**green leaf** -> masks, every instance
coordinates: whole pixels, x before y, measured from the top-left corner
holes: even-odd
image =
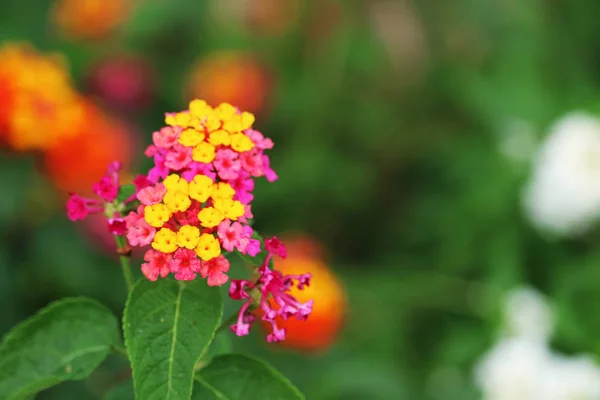
[[[200,370],[196,376],[197,382],[194,388],[193,400],[209,399],[232,400],[292,400],[305,399],[297,388],[290,383],[282,374],[264,362],[244,355],[234,354],[216,356],[208,366]]]
[[[214,357],[232,352],[233,347],[231,338],[233,337],[228,330],[222,334],[217,334],[213,341],[205,352],[202,356],[200,360],[200,364],[205,365],[209,363]]]
[[[123,202],[135,193],[135,189],[136,189],[134,184],[126,184],[121,186],[120,185],[117,197],[118,202],[122,203]]]
[[[219,288],[207,286],[206,282],[200,278],[187,283],[171,279],[166,279],[155,282],[142,280],[135,285],[129,297],[124,314],[124,325],[125,341],[132,367],[135,392],[138,399],[151,400],[190,399],[193,381],[194,367],[212,341],[222,315],[222,300]]]
[[[53,303],[30,318],[15,327],[5,336],[0,344],[0,398],[5,400],[27,398],[42,390],[67,380],[80,380],[86,378],[105,358],[110,351],[111,346],[119,342],[118,321],[109,309],[94,300],[83,298],[68,298]]]
[[[102,399],[107,400],[134,400],[134,396],[133,383],[130,379],[128,379],[118,384],[115,388],[114,388],[108,392],[108,394]]]

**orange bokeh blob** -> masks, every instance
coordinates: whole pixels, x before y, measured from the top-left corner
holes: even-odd
[[[278,326],[286,329],[286,339],[277,345],[306,352],[317,352],[326,350],[333,344],[341,329],[347,308],[347,303],[345,290],[339,280],[322,259],[316,256],[322,256],[322,249],[319,244],[307,237],[299,237],[285,242],[289,254],[286,259],[276,258],[274,264],[276,269],[285,274],[300,274],[309,272],[312,274],[311,285],[303,290],[293,288],[290,294],[302,302],[314,300],[313,310],[307,321],[302,321],[292,318],[285,320],[278,317],[276,321]],[[264,328],[269,332],[271,331],[271,324],[261,321]],[[277,307],[275,303],[271,301],[273,306]]]
[[[254,113],[259,113],[265,109],[272,88],[271,76],[268,70],[252,56],[247,54],[231,52],[218,52],[200,61],[193,69],[187,87],[187,100],[198,98],[206,100],[210,104],[230,103],[242,110]]]
[[[133,1],[131,0],[60,0],[56,3],[53,13],[53,20],[59,31],[66,36],[77,38],[90,39],[97,39],[102,38],[110,34],[123,24],[130,15]]]
[[[92,186],[97,181],[105,174],[108,164],[113,161],[120,161],[127,167],[131,161],[133,149],[133,139],[126,125],[119,121],[108,117],[102,113],[91,103],[86,108],[86,123],[80,127],[82,133],[63,141],[50,148],[43,154],[42,163],[42,168],[45,174],[57,188],[67,192],[75,192],[83,195],[90,194]]]
[[[74,91],[66,66],[61,57],[53,54],[41,54],[27,44],[15,44],[9,43],[0,47],[0,127],[2,144],[16,151],[43,150],[57,142],[75,135],[77,127],[83,123],[83,107],[80,96]]]

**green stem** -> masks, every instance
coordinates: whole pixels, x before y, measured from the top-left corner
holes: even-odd
[[[134,282],[134,277],[133,275],[129,256],[124,254],[120,254],[120,261],[124,278],[127,288],[128,292],[131,292]],[[116,243],[119,250],[125,250],[126,245],[126,241],[124,237],[120,236],[115,236]]]
[[[238,313],[236,312],[235,312],[222,322],[220,326],[216,329],[215,334],[215,336],[235,322],[236,322],[238,317]]]
[[[111,348],[112,353],[121,357],[124,357],[125,359],[129,359],[128,353],[127,352],[125,348],[119,345],[113,345]]]

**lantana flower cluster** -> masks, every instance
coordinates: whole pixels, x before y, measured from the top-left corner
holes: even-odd
[[[273,142],[252,128],[254,116],[225,103],[213,108],[201,100],[193,100],[186,111],[166,114],[164,127],[153,133],[153,141],[144,154],[153,158],[154,164],[147,175],[137,176],[130,187],[131,195],[119,185],[118,171],[121,166],[117,163],[111,164],[106,175],[92,187],[99,199],[84,198],[72,193],[67,204],[67,212],[70,219],[79,221],[94,212],[104,212],[108,219],[110,232],[118,236],[126,236],[128,243],[125,249],[121,248],[121,253],[131,250],[130,246],[146,249],[141,271],[150,282],[173,275],[176,280],[190,281],[198,277],[206,278],[208,286],[221,286],[227,282],[230,264],[223,252],[235,252],[252,257],[260,254],[262,243],[251,227],[254,178],[265,176],[271,182],[278,178],[270,166],[268,157],[263,151],[273,148]],[[294,317],[303,321],[311,314],[313,301],[302,303],[288,293],[294,286],[301,290],[310,284],[310,274],[286,275],[269,267],[273,254],[285,259],[286,247],[275,237],[264,241],[266,257],[261,266],[254,269],[255,278],[251,280],[232,280],[229,292],[231,299],[245,301],[231,330],[239,336],[248,335],[252,323],[258,315],[273,327],[267,339],[270,343],[285,339],[285,330],[278,327],[277,320]]]
[[[264,176],[270,181],[277,179],[275,172],[270,168],[268,156],[262,152],[273,147],[273,142],[252,128],[255,116],[246,112],[241,112],[229,104],[223,103],[213,109],[203,100],[193,100],[186,111],[166,114],[164,122],[168,125],[153,133],[153,144],[147,148],[146,155],[154,159],[154,165],[147,177],[147,185],[136,194],[141,206],[126,217],[128,242],[133,246],[151,246],[144,256],[142,271],[148,279],[155,280],[173,273],[177,280],[194,280],[199,273],[212,286],[223,285],[228,279],[226,273],[230,266],[222,251],[235,251],[253,256],[260,252],[260,242],[253,237],[253,230],[248,223],[252,216],[250,203],[253,199],[254,178]]]

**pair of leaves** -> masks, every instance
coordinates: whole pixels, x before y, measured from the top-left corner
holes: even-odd
[[[237,399],[301,399],[302,395],[278,373],[259,361],[236,355],[213,355],[223,351],[207,352],[222,317],[222,301],[219,289],[209,287],[200,279],[187,283],[166,279],[158,282],[141,281],[136,284],[128,299],[123,322],[126,346],[133,372],[133,385],[136,399],[191,399],[194,386],[194,398]],[[118,320],[108,309],[94,300],[82,298],[69,298],[54,303],[14,328],[0,343],[0,399],[12,400],[30,398],[40,391],[64,381],[85,379],[106,357],[119,342]],[[116,400],[133,398],[131,383],[125,383],[107,398]],[[196,366],[206,362],[210,363],[194,376]],[[214,356],[210,362],[209,354]]]
[[[205,353],[219,353],[218,345],[227,346],[215,340],[212,349],[208,351],[222,317],[222,301],[219,289],[208,287],[204,281],[199,279],[188,283],[166,280],[156,283],[145,281],[139,282],[133,289],[125,310],[124,321],[125,342],[131,361],[136,398],[145,400],[162,399],[280,399],[303,399],[302,394],[280,374],[262,362],[241,355],[217,355],[197,373],[192,398],[192,388],[195,368]]]
[[[234,354],[218,355],[205,367],[196,374],[193,392],[192,400],[304,400],[303,395],[284,377],[278,372],[263,362],[244,355]],[[104,400],[134,400],[133,386],[131,381],[124,381],[106,396]]]

